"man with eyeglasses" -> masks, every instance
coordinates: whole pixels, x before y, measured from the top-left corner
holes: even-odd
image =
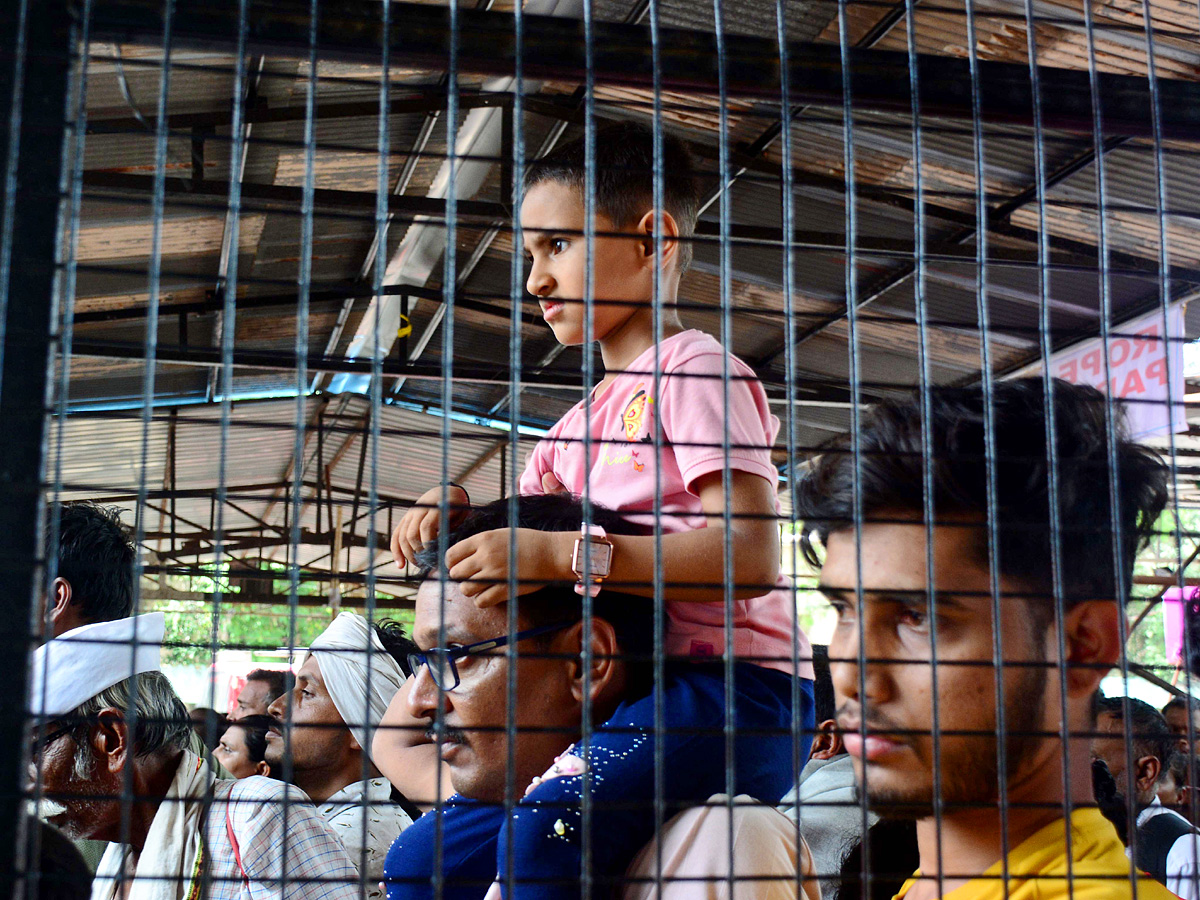
[[[584,600],[571,584],[552,584],[517,596],[515,629],[510,629],[508,604],[480,609],[446,576],[435,551],[424,560],[428,573],[416,597],[414,678],[398,695],[376,738],[376,758],[382,770],[412,798],[407,779],[417,777],[412,734],[399,729],[398,704],[426,729],[427,743],[417,746],[434,760],[432,782],[451,783],[455,793],[400,836],[389,853],[386,871],[389,900],[441,897],[462,900],[501,893],[506,897],[578,896],[582,858],[599,893],[606,894],[622,882],[631,861],[655,834],[655,744],[662,749],[661,785],[665,820],[725,789],[725,770],[712,759],[722,759],[724,704],[723,663],[667,662],[662,686],[675,689],[659,723],[642,713],[655,702],[653,604],[604,586],[591,601],[591,620],[584,622]],[[790,735],[774,737],[751,725],[736,737],[738,792],[756,796],[755,780],[773,778],[781,765],[790,775]],[[520,498],[515,538],[525,529],[579,533],[584,510],[579,500],[562,494]],[[510,527],[508,500],[475,509],[449,537],[450,544],[490,530]],[[640,529],[614,512],[593,506],[590,521],[611,534],[637,534]],[[680,691],[682,667],[687,667],[688,685]],[[407,768],[396,765],[398,755],[408,759]]]

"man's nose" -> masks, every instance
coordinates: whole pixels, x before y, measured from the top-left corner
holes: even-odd
[[[407,700],[409,714],[415,718],[422,719],[432,719],[436,717],[440,692],[443,704],[447,709],[449,704],[448,693],[439,690],[432,678],[427,665],[421,665],[414,674],[414,683]]]
[[[852,632],[829,643],[830,673],[838,706],[849,699],[862,705],[877,704],[886,701],[890,692],[890,677],[886,660],[893,652],[890,648],[882,649],[873,646],[878,643],[870,639],[870,628],[865,632],[861,645],[857,629]]]
[[[287,694],[285,693],[271,702],[267,709],[266,714],[279,721],[283,720],[286,707],[285,704]]]

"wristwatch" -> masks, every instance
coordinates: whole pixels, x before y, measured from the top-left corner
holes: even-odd
[[[581,529],[581,536],[575,541],[572,556],[571,569],[579,579],[575,587],[576,593],[583,595],[586,591],[589,596],[596,597],[601,589],[601,582],[610,575],[613,552],[613,543],[607,539],[606,531],[600,526],[584,524]],[[588,582],[586,586],[584,582],[585,560]]]

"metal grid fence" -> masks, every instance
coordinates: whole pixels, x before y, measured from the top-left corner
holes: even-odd
[[[352,812],[364,830],[386,803],[435,823],[427,875],[388,875],[388,897],[511,894],[599,896],[625,890],[891,896],[921,859],[914,898],[975,877],[1015,894],[1029,877],[1015,851],[1040,826],[1100,802],[1143,869],[1141,819],[1169,753],[1143,787],[1146,742],[1166,740],[1133,700],[1082,710],[1081,691],[1162,701],[1190,695],[1196,515],[1191,297],[1200,283],[1195,146],[1200,116],[1197,9],[1176,1],[998,3],[539,0],[466,4],[93,0],[19,4],[5,16],[0,394],[3,556],[14,659],[53,638],[66,501],[120,506],[133,543],[133,612],[165,614],[164,654],[206,668],[199,734],[215,743],[227,652],[300,674],[274,711],[283,759],[271,774],[306,788],[299,743],[355,740],[362,783],[392,778],[395,794]],[[0,726],[24,737],[1,756],[0,865],[7,891],[51,890],[50,834],[26,814],[29,799],[82,804],[53,780],[51,757],[103,730],[99,719],[30,714],[27,682],[52,678],[46,650],[0,702]],[[294,857],[329,850],[303,797],[263,787],[263,818],[282,817],[262,871],[222,862],[139,879],[166,893],[371,894],[370,849],[312,876]],[[554,538],[556,576],[521,578],[532,538],[506,525],[575,532],[627,500],[634,528],[611,527],[614,576],[596,601],[583,592],[573,651],[552,634],[490,646],[482,660],[433,650],[497,637],[462,629],[461,610],[479,593],[510,601],[480,614],[508,636],[558,623],[545,598],[608,575],[605,562]],[[401,621],[414,643],[326,649],[326,668],[365,656],[365,703],[301,734],[306,649],[342,609]],[[654,217],[645,231],[615,218],[604,186],[621,177],[650,185],[647,210],[669,208],[676,138],[695,166],[696,222],[678,237]],[[143,848],[141,771],[131,762],[58,825]],[[422,510],[455,521],[469,503],[505,536],[476,568],[446,528],[430,533],[433,568],[395,562],[393,535]],[[772,785],[803,781],[835,718],[847,794],[812,810],[837,814],[837,836],[871,834],[825,854],[823,825]],[[577,225],[528,218],[538,159],[578,145]],[[624,363],[607,323],[628,311],[654,350],[623,370],[637,382],[612,436],[596,439],[602,397]],[[527,505],[522,474],[544,451],[582,454],[578,508]],[[498,811],[490,876],[458,883],[444,864],[476,811],[453,792]],[[727,868],[689,869],[664,823],[693,807]],[[677,318],[728,352],[704,373],[663,368]],[[426,758],[429,781],[400,774],[380,741],[426,728],[446,763]],[[644,171],[606,171],[612,123],[632,123],[653,137]],[[415,696],[403,727],[370,705],[391,659]],[[750,843],[782,848],[787,870],[739,871],[752,854],[722,814],[768,828]],[[481,718],[450,659],[507,672]],[[578,722],[537,710],[537,695],[556,696],[573,654],[580,662]],[[536,286],[558,239],[587,258],[577,285]],[[634,244],[651,261],[628,291],[590,261]],[[704,675],[720,716],[683,721],[674,686]],[[745,391],[759,402],[766,440],[745,445],[734,422]],[[1133,870],[1076,872],[1069,857],[1059,880],[1110,878],[1128,892],[1154,892]],[[765,727],[748,714],[743,689],[761,679],[780,710]],[[669,409],[675,378],[725,424],[697,437],[702,408]],[[605,793],[605,754],[634,760],[628,795]],[[555,743],[583,772],[529,782]],[[883,608],[925,637],[876,644]],[[211,785],[199,793],[207,827],[238,806]],[[697,798],[674,786],[687,761],[719,787]],[[827,644],[815,702],[807,678],[775,683],[758,669],[805,674]],[[647,704],[647,720],[618,724],[610,694]],[[962,853],[961,828],[987,832],[986,865]],[[1188,704],[1175,778],[1193,782]],[[630,870],[624,830],[659,836]],[[779,571],[787,583],[784,607],[753,606]],[[579,336],[560,342],[545,325],[579,311]],[[1107,757],[1116,779],[1093,790],[1088,759]],[[569,878],[539,884],[533,860],[567,866]],[[703,483],[670,468],[708,451]],[[1025,785],[1031,758],[1058,778]],[[127,693],[121,717],[134,722],[148,713]],[[522,815],[552,832],[538,851]],[[579,431],[547,431],[577,408]],[[1055,639],[1021,643],[1028,621]],[[675,290],[670,259],[692,257]],[[490,788],[468,778],[486,756]],[[916,493],[872,485],[910,477]],[[971,627],[984,650],[959,656]],[[650,462],[640,499],[625,490]],[[753,818],[778,803],[787,823]],[[545,782],[579,781],[567,800]],[[877,545],[880,526],[908,537]]]

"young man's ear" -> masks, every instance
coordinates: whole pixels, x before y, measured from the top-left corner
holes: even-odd
[[[264,759],[255,764],[255,774],[266,777],[270,777],[270,766]]]
[[[1066,674],[1068,695],[1072,697],[1090,697],[1097,689],[1108,668],[1116,665],[1120,657],[1120,618],[1122,612],[1118,604],[1112,601],[1083,601],[1066,610],[1063,618],[1064,640],[1067,668]]]
[[[112,708],[106,708],[99,713],[97,726],[90,731],[90,740],[94,756],[100,760],[103,767],[111,773],[120,773],[124,768],[130,749],[130,735],[123,711]]]
[[[661,224],[663,240],[662,257],[664,268],[668,261],[674,260],[678,254],[680,233],[678,223],[669,212],[664,210],[658,213],[658,219]],[[653,262],[655,255],[655,244],[654,231],[656,211],[652,210],[646,212],[636,227],[637,232],[647,236],[638,243],[643,259]]]
[[[584,628],[582,621],[562,634],[561,641],[566,649],[558,652],[579,653],[578,659],[571,660],[570,673],[572,696],[579,702],[595,702],[618,678],[619,670],[616,664],[619,651],[615,632],[611,624],[604,619],[592,618],[590,657],[583,653]],[[585,666],[590,672],[590,689],[585,696]]]

